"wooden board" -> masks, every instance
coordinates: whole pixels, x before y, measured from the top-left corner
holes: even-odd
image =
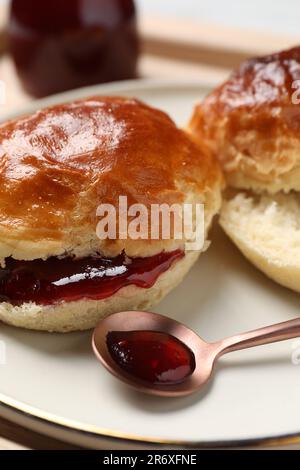
[[[261,55],[291,47],[300,43],[300,36],[265,33],[243,29],[226,27],[218,24],[196,23],[174,20],[147,17],[140,19],[140,27],[144,53],[164,57],[176,59],[185,62],[189,62],[205,64],[230,69],[237,66],[240,62],[250,57]]]
[[[36,433],[28,430],[22,427],[12,423],[4,419],[0,418],[0,451],[5,450],[28,450],[32,449],[39,450],[77,450],[77,446],[70,445]]]

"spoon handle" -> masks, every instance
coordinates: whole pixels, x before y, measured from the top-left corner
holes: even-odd
[[[217,343],[219,352],[218,357],[226,353],[275,342],[282,341],[293,338],[300,337],[300,317],[295,319],[270,326],[244,333],[224,339]]]

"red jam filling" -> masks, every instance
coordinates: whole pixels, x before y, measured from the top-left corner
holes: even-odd
[[[178,339],[171,335],[165,333],[154,331],[114,331],[108,333],[106,340],[109,353],[118,366],[135,378],[154,384],[169,385],[181,383],[191,375],[195,369],[195,358],[193,352],[183,343]]]
[[[40,304],[47,305],[62,301],[73,301],[85,298],[97,300],[109,297],[125,286],[134,285],[143,288],[148,288],[152,287],[160,275],[169,269],[173,262],[183,257],[185,252],[179,250],[167,253],[163,252],[152,257],[140,258],[129,258],[123,253],[116,257],[111,259],[98,256],[79,259],[67,258],[60,259],[55,257],[50,258],[45,261],[40,259],[31,261],[20,261],[10,258],[6,259],[6,267],[0,270],[0,301],[16,305],[31,301]]]

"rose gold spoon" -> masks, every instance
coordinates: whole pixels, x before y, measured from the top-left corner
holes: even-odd
[[[214,343],[207,343],[194,332],[179,322],[159,314],[139,311],[130,311],[113,314],[101,321],[94,331],[92,342],[93,349],[96,356],[109,372],[124,382],[138,390],[154,395],[171,397],[188,395],[201,389],[210,379],[215,364],[218,358],[227,353],[252,347],[294,338],[300,336],[300,318],[288,321],[223,339]],[[114,360],[109,353],[106,342],[107,334],[113,331],[123,332],[136,331],[151,331],[167,333],[178,339],[192,351],[195,357],[195,369],[193,373],[180,383],[166,385],[149,383],[138,379],[124,371]]]

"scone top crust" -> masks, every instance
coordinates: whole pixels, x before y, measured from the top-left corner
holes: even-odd
[[[214,204],[219,193],[221,179],[219,167],[208,150],[202,147],[177,128],[171,119],[164,113],[133,99],[117,97],[94,97],[87,99],[57,106],[40,111],[33,115],[0,125],[0,262],[9,256],[19,259],[31,259],[62,255],[86,256],[98,251],[107,256],[119,253],[124,249],[129,256],[148,256],[166,249],[172,249],[175,242],[161,241],[133,240],[100,241],[96,235],[96,210],[100,203],[109,203],[118,206],[119,195],[128,196],[128,204],[139,203],[145,204],[182,202],[186,199]]]
[[[246,61],[236,70],[226,82],[214,91],[196,108],[189,128],[208,143],[221,161],[229,184],[236,187],[261,191],[265,190],[270,192],[300,190],[300,106],[295,100],[300,101],[300,83],[294,83],[300,79],[300,46],[286,51]]]

